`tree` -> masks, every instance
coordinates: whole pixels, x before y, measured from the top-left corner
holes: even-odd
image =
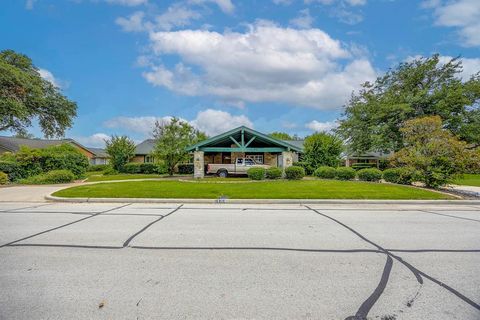
[[[40,76],[38,68],[34,66],[30,58],[22,54],[17,53],[11,50],[5,50],[0,52],[0,131],[9,130],[21,134],[25,134],[27,128],[31,126],[33,119],[37,119],[41,129],[46,137],[63,136],[66,129],[70,128],[73,123],[73,119],[76,115],[77,105],[61,94],[60,90],[51,83]]]
[[[432,115],[438,115],[442,120],[442,125],[463,140],[474,145],[480,144],[480,135],[477,130],[480,120],[478,115],[480,98],[480,73],[475,74],[467,81],[462,81],[459,75],[462,70],[461,60],[457,57],[444,64],[440,62],[438,54],[428,58],[422,58],[402,63],[379,78],[373,83],[366,82],[359,94],[353,94],[345,109],[337,132],[347,140],[352,151],[360,153],[373,150],[390,151],[397,151],[404,146],[404,137],[400,129],[405,122],[414,118]]]
[[[293,136],[287,133],[283,132],[273,132],[269,134],[269,136],[280,140],[300,140],[300,137],[295,134]]]
[[[468,150],[466,142],[461,141],[448,130],[443,128],[442,121],[439,116],[427,116],[406,121],[405,125],[400,130],[405,142],[405,147],[394,154],[391,160],[394,165],[412,167],[416,169],[419,173],[420,181],[424,182],[426,186],[436,188],[447,183],[456,174],[463,173],[465,169],[471,165],[472,161],[475,161],[475,154],[473,150]]]
[[[175,168],[179,163],[187,161],[189,159],[189,155],[186,149],[189,146],[207,138],[205,134],[194,128],[186,122],[174,117],[169,122],[156,122],[153,135],[156,140],[156,144],[153,153],[155,157],[164,162],[170,175],[174,175]]]
[[[312,172],[320,166],[329,166],[334,167],[338,166],[343,148],[343,142],[336,135],[324,132],[318,132],[306,137],[304,144],[304,151],[303,162],[305,163],[308,172]]]
[[[120,172],[123,171],[124,166],[134,157],[135,153],[135,143],[130,139],[126,136],[119,136],[113,135],[110,140],[106,140],[106,152],[110,157],[110,161],[114,169]]]

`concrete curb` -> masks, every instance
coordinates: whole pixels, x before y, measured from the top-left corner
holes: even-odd
[[[445,204],[480,205],[480,200],[372,200],[338,199],[220,199],[189,199],[167,198],[65,198],[48,195],[44,198],[49,201],[72,203],[181,203],[204,204],[222,203],[235,204],[413,204],[417,205],[426,204]]]

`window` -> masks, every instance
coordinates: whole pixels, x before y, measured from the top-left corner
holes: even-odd
[[[243,159],[237,159],[237,165],[242,165],[243,163]]]
[[[150,156],[145,156],[144,161],[146,163],[153,163],[154,161],[154,157]]]
[[[264,162],[264,158],[263,154],[256,154],[252,155],[246,155],[246,158],[249,159],[253,160],[256,164],[263,164]]]
[[[255,164],[253,160],[251,159],[245,159],[245,165],[248,166],[253,166]]]

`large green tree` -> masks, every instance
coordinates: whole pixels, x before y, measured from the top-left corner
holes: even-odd
[[[119,136],[113,135],[109,140],[105,141],[106,145],[106,151],[110,158],[110,162],[113,168],[118,171],[123,171],[124,166],[134,157],[135,153],[135,143],[131,139],[126,136]]]
[[[174,175],[175,168],[178,164],[186,161],[189,159],[189,155],[186,149],[189,146],[207,138],[205,134],[196,129],[186,122],[176,118],[172,118],[170,121],[156,122],[153,135],[156,140],[156,144],[153,153],[156,158],[164,162],[170,175]]]
[[[336,135],[324,132],[318,132],[306,137],[304,144],[304,150],[303,161],[309,174],[311,173],[320,166],[330,166],[334,167],[338,166],[343,148],[343,142]]]
[[[295,134],[293,136],[285,132],[280,132],[276,131],[269,134],[269,136],[270,136],[277,139],[282,140],[300,140],[300,137]]]
[[[347,140],[352,151],[363,152],[371,150],[396,151],[404,146],[403,136],[400,129],[406,121],[418,117],[437,115],[442,119],[442,125],[460,138],[474,147],[480,145],[480,134],[479,130],[480,122],[479,110],[480,94],[480,73],[474,74],[468,81],[462,81],[460,74],[462,70],[461,59],[457,58],[452,59],[446,63],[441,63],[438,54],[428,58],[421,58],[402,63],[379,78],[373,83],[365,83],[359,93],[353,95],[346,107],[337,132]]]
[[[34,66],[30,58],[22,54],[17,53],[11,50],[5,50],[0,52],[0,131],[8,130],[24,135],[34,119],[38,120],[41,129],[46,137],[63,136],[66,129],[70,128],[73,123],[73,119],[76,115],[77,104],[69,100],[50,82],[42,78],[39,73],[38,68]]]

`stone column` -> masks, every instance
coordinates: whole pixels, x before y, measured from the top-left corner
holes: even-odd
[[[286,170],[284,169],[293,165],[293,152],[289,151],[283,151],[282,154],[282,170]]]
[[[204,152],[202,151],[195,151],[194,154],[194,178],[204,178]]]

